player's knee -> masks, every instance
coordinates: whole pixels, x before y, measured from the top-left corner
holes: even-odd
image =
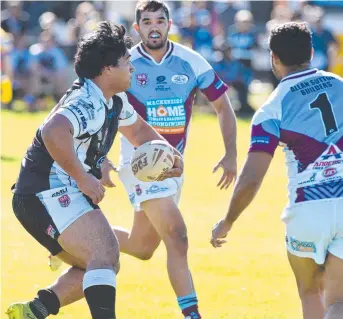
[[[171,249],[175,250],[180,254],[186,255],[188,250],[188,240],[187,231],[185,227],[171,227],[168,233],[168,237],[165,241],[167,248],[167,249]]]
[[[156,249],[145,248],[147,249],[142,249],[141,251],[137,252],[135,257],[141,260],[146,261],[151,259],[154,254],[155,250]]]
[[[98,250],[93,252],[91,259],[89,263],[93,267],[100,268],[104,267],[108,268],[109,267],[113,269],[114,271],[119,272],[119,249],[117,245],[114,246],[106,249],[106,248],[101,250],[101,251]]]

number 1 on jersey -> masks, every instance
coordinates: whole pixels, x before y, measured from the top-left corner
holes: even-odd
[[[337,125],[331,104],[326,93],[322,93],[318,95],[318,96],[310,105],[310,109],[318,109],[321,113],[321,115],[325,129],[326,133],[326,137],[338,131]]]

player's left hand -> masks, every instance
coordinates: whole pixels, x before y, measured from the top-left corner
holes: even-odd
[[[102,178],[100,181],[103,186],[111,188],[117,186],[112,182],[111,178],[110,173],[112,170],[116,172],[117,170],[113,163],[106,157],[101,165]]]
[[[223,219],[221,220],[215,224],[212,230],[212,234],[210,242],[214,248],[220,247],[227,241],[222,238],[225,238],[232,227],[232,224],[224,220],[226,219]]]
[[[220,167],[223,168],[223,172],[222,176],[217,185],[221,190],[225,188],[226,189],[230,186],[231,182],[235,180],[236,179],[237,171],[237,167],[236,156],[234,156],[224,155],[223,157],[216,165],[213,169],[213,173],[215,173]]]
[[[168,178],[176,177],[180,177],[183,173],[183,168],[184,166],[182,158],[178,155],[174,155],[174,165],[172,168],[165,171],[155,180],[160,181],[162,181]]]

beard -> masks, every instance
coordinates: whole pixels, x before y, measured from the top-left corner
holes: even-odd
[[[164,38],[153,40],[155,39],[149,39],[151,38],[144,39],[141,34],[141,37],[142,41],[147,48],[151,50],[158,50],[162,49],[165,45],[168,39],[168,33],[167,33]]]

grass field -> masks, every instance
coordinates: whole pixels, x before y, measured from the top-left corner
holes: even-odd
[[[212,167],[224,152],[217,119],[213,116],[196,114],[193,119],[186,158],[185,183],[180,205],[188,227],[190,247],[189,259],[199,298],[201,311],[204,319],[301,319],[301,312],[294,279],[287,262],[284,244],[284,228],[279,218],[286,201],[286,182],[282,151],[278,151],[258,197],[237,223],[229,235],[227,244],[222,249],[214,249],[209,243],[211,227],[226,211],[231,190],[221,191],[215,187],[220,174],[212,175]],[[37,290],[52,283],[59,274],[50,271],[47,265],[47,252],[28,235],[17,221],[12,212],[10,187],[17,177],[21,158],[32,138],[36,129],[44,118],[45,114],[15,114],[2,111],[1,132],[1,231],[1,275],[2,285],[0,318],[4,318],[4,312],[8,304],[17,300],[26,300],[34,297]],[[122,319],[182,319],[174,295],[169,283],[166,270],[166,255],[162,244],[151,261],[142,262],[121,254],[121,270],[118,277],[117,304],[117,318]],[[131,208],[123,187],[116,176],[117,188],[107,191],[102,207],[112,224],[130,227],[133,217]],[[86,302],[82,301],[62,309],[57,318],[66,319],[90,319]],[[238,129],[238,144],[239,164],[241,168],[248,146],[249,136],[249,122],[239,120]],[[116,162],[118,151],[117,142],[110,156]]]

